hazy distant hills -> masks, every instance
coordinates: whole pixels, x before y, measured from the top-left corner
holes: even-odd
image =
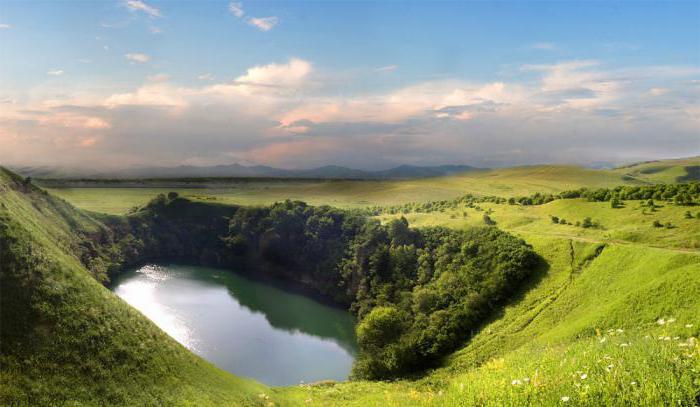
[[[403,165],[385,170],[372,171],[355,169],[339,166],[325,166],[316,168],[296,170],[283,169],[260,165],[248,166],[237,164],[229,165],[201,166],[149,167],[144,167],[102,172],[58,167],[36,166],[12,167],[13,170],[25,176],[30,176],[34,178],[49,178],[68,179],[73,178],[108,179],[155,178],[200,178],[221,177],[268,178],[303,178],[326,179],[405,179],[441,176],[480,169],[466,165],[415,166],[411,165]]]

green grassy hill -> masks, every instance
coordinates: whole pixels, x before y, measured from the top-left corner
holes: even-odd
[[[384,382],[326,382],[274,389],[223,372],[189,352],[94,280],[73,254],[82,237],[97,233],[103,225],[97,219],[0,170],[0,401],[5,404],[332,405],[389,406],[434,405],[692,405],[700,394],[700,255],[696,252],[700,219],[685,219],[685,208],[665,205],[649,216],[635,202],[626,202],[624,208],[611,209],[609,203],[585,202],[576,198],[527,207],[481,203],[482,211],[462,208],[428,214],[406,214],[413,225],[444,225],[457,228],[482,223],[483,210],[493,210],[492,216],[501,227],[524,238],[550,265],[477,332],[470,342],[446,359],[443,366],[418,379]],[[556,191],[598,182],[597,186],[618,184],[609,171],[602,179],[591,177],[588,170],[576,169],[558,174],[556,169],[502,170],[502,175],[455,176],[456,181],[443,180],[441,186],[470,179],[484,191],[499,189],[501,183],[511,189],[504,196],[526,194],[534,191]],[[571,222],[588,215],[600,221],[604,229],[583,229],[572,225],[553,224],[548,215],[567,217]],[[652,229],[653,218],[672,223],[677,227]],[[367,195],[389,193],[370,189]],[[510,187],[506,171],[514,179]],[[358,185],[357,196],[365,199]]]
[[[617,168],[613,171],[641,181],[655,183],[667,183],[696,181],[700,181],[700,157],[692,157],[688,158],[663,160],[644,162]]]
[[[700,258],[695,254],[675,253],[660,249],[576,242],[567,239],[531,236],[528,240],[550,264],[550,269],[531,284],[532,288],[515,301],[446,362],[446,366],[415,382],[375,383],[360,382],[328,386],[309,386],[278,391],[280,399],[290,398],[301,406],[308,400],[319,405],[490,405],[688,405],[692,404],[700,389],[700,348],[696,339],[700,329]]]
[[[0,403],[6,405],[96,405],[100,404],[137,405],[187,404],[194,405],[262,405],[256,394],[267,390],[262,384],[236,378],[194,355],[163,332],[147,319],[97,282],[73,254],[81,236],[95,233],[101,226],[97,221],[35,187],[23,184],[22,180],[0,168],[0,326]]]

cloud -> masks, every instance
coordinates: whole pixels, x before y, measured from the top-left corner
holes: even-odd
[[[239,86],[244,92],[272,91],[299,90],[302,85],[306,83],[313,70],[312,64],[305,60],[298,58],[291,58],[287,64],[278,64],[274,63],[265,65],[256,66],[249,68],[245,74],[238,77],[234,80],[234,85]]]
[[[153,34],[160,34],[164,31],[160,28],[155,26],[150,26],[149,28],[149,32]]]
[[[270,30],[277,25],[279,21],[278,17],[272,16],[268,17],[260,17],[262,18],[252,17],[247,20],[250,25],[254,26],[260,30],[266,32]]]
[[[59,69],[55,69],[57,70],[51,70],[47,71],[47,75],[54,76],[60,76],[64,74],[64,71]]]
[[[230,2],[228,6],[228,8],[229,12],[235,16],[235,17],[240,18],[245,14],[243,9],[242,7],[242,3],[238,2]]]
[[[142,53],[128,53],[124,55],[126,59],[133,62],[142,63],[148,62],[150,60],[150,56],[147,55]]]
[[[160,10],[147,4],[142,1],[138,0],[127,0],[125,4],[128,9],[134,11],[138,11],[143,12],[153,18],[158,17],[162,17]]]
[[[4,23],[0,23],[0,29],[8,29],[12,28],[12,25]]]
[[[374,70],[377,72],[392,72],[398,69],[398,66],[396,65],[389,65],[385,66],[379,67]]]
[[[285,61],[254,66],[233,75],[234,81],[212,82],[211,74],[200,75],[206,82],[184,86],[161,74],[149,77],[141,86],[123,88],[103,94],[93,90],[57,98],[51,90],[33,90],[30,98],[21,98],[0,108],[0,146],[0,161],[9,162],[92,163],[96,165],[172,165],[185,162],[216,163],[244,162],[293,167],[305,167],[333,163],[358,167],[387,166],[400,163],[429,164],[455,162],[486,166],[546,162],[574,162],[646,158],[700,153],[696,135],[700,124],[698,68],[688,66],[651,66],[610,68],[598,61],[562,61],[557,63],[521,66],[525,76],[503,81],[468,81],[456,78],[413,82],[401,86],[347,93],[347,84],[329,80],[311,62],[299,57]],[[83,147],[90,147],[90,155],[79,153]],[[45,99],[34,95],[52,95]]]
[[[209,73],[205,73],[200,75],[198,75],[196,79],[209,81],[214,80],[214,79],[213,75]]]
[[[664,88],[652,88],[649,90],[649,94],[653,96],[661,96],[666,94],[670,92],[670,89]]]

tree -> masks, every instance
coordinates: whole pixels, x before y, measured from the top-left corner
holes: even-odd
[[[177,192],[172,191],[170,192],[169,192],[167,196],[169,200],[171,200],[175,199],[179,196]]]
[[[559,223],[559,218],[556,216],[550,216],[552,223],[557,224]]]
[[[585,217],[583,221],[581,226],[584,228],[590,228],[594,226],[594,223],[593,223],[591,218],[589,217]]]
[[[484,214],[483,216],[483,220],[486,225],[492,226],[496,224],[496,223],[488,214]]]
[[[611,208],[615,209],[616,208],[622,207],[620,199],[616,196],[616,195],[611,198],[610,203]]]

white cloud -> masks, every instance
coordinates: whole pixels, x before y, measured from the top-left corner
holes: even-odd
[[[139,63],[144,63],[149,61],[150,60],[150,56],[140,53],[128,53],[124,55],[127,60]]]
[[[652,88],[649,90],[649,94],[652,96],[661,96],[666,94],[670,92],[670,89],[664,88]]]
[[[242,3],[238,2],[230,2],[228,6],[229,11],[236,17],[240,18],[245,14],[243,9],[242,7]]]
[[[147,4],[142,1],[138,0],[127,0],[125,4],[127,8],[133,11],[139,11],[143,12],[147,14],[151,17],[162,17],[160,10]]]
[[[271,16],[269,17],[263,17],[259,18],[253,17],[247,20],[249,24],[256,27],[260,30],[266,32],[270,30],[277,25],[279,21],[278,17]]]
[[[398,66],[396,65],[389,65],[385,66],[379,67],[374,70],[377,72],[392,72],[398,69]]]
[[[209,73],[205,73],[198,76],[197,75],[197,79],[202,80],[204,80],[209,81],[214,79],[213,75]]]
[[[312,63],[299,58],[291,58],[287,64],[272,64],[256,66],[249,68],[245,74],[237,77],[233,85],[248,93],[257,92],[273,92],[289,90],[298,90],[307,80],[313,69]]]
[[[64,71],[59,69],[55,69],[57,70],[51,70],[47,71],[47,75],[56,76],[60,76],[64,74]]]
[[[0,23],[0,29],[8,29],[12,28],[12,25],[4,23]]]
[[[521,67],[530,73],[524,79],[488,82],[447,79],[419,82],[388,90],[368,91],[347,95],[348,83],[326,82],[311,62],[296,57],[284,62],[254,66],[239,74],[234,81],[184,86],[176,85],[163,75],[152,75],[142,86],[109,92],[77,94],[62,99],[23,101],[4,104],[0,112],[0,145],[10,146],[0,151],[0,160],[84,160],[84,155],[72,152],[76,146],[91,147],[90,159],[101,165],[124,165],[131,163],[177,164],[191,159],[228,162],[232,159],[287,166],[311,166],[336,162],[343,165],[364,166],[384,162],[419,162],[427,157],[435,163],[455,161],[484,165],[562,161],[604,160],[622,154],[636,154],[635,158],[699,153],[697,145],[698,112],[697,68],[676,66],[609,68],[595,61],[565,61],[554,64]],[[199,79],[210,81],[214,77],[204,72]]]

